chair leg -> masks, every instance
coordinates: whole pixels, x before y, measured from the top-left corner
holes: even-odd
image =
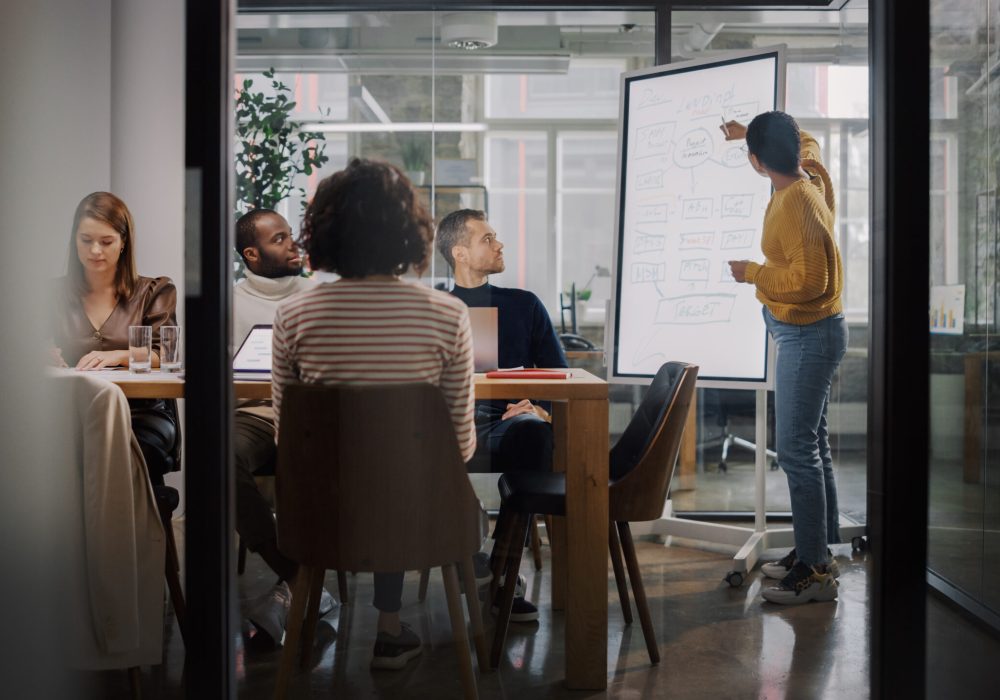
[[[617,525],[630,580],[632,584],[633,591],[647,649],[652,664],[659,664],[660,658],[637,558],[628,522],[619,522]]]
[[[307,612],[301,639],[301,645],[300,668],[306,669],[310,659],[319,618],[319,608],[325,572],[322,567],[312,567],[309,585],[309,596],[307,600]]]
[[[490,564],[492,575],[487,599],[487,603],[491,605],[499,586],[499,582],[508,565],[513,546],[515,532],[517,528],[517,514],[512,514],[501,508],[497,523],[496,538],[490,560]],[[522,534],[521,540],[522,544],[524,537]],[[523,549],[523,543],[519,548]]]
[[[466,700],[478,700],[478,695],[476,681],[472,667],[464,616],[462,610],[456,568],[454,564],[449,564],[442,567],[445,590],[458,659],[460,674]]]
[[[300,566],[293,591],[290,611],[287,621],[285,639],[278,671],[274,696],[276,700],[282,700],[287,696],[288,686],[294,671],[295,659],[303,627],[303,620],[308,600],[312,573],[311,567]]]
[[[348,602],[348,594],[346,573],[338,570],[337,573],[338,589],[338,593],[341,605],[346,605]]]
[[[181,635],[186,644],[187,635],[186,605],[179,575],[180,569],[179,559],[170,515],[166,514],[162,519],[165,533],[165,575],[174,612]]]
[[[474,566],[471,556],[462,563],[461,569],[467,605],[479,667],[481,672],[489,669],[489,661],[485,638],[482,613],[480,607],[478,589],[475,581]]]
[[[429,569],[421,569],[418,590],[418,602],[424,602],[426,598],[429,580],[429,576],[430,572]]]
[[[515,517],[511,527],[513,537],[512,541],[518,544],[510,548],[505,573],[505,580],[497,618],[494,640],[491,655],[491,668],[499,668],[500,660],[505,646],[505,642],[521,560],[524,548],[523,543],[527,534],[528,524],[532,514],[519,513]]]
[[[530,540],[535,569],[537,571],[541,571],[542,569],[541,542],[536,519],[533,515],[530,522]]]
[[[609,548],[616,582],[624,619],[626,625],[630,625],[633,621],[626,577],[622,559],[622,555],[617,530],[614,522],[609,522]]]
[[[238,550],[237,571],[237,575],[241,576],[244,574],[246,566],[247,548],[245,541],[244,542],[240,537]]]
[[[141,700],[142,696],[141,671],[140,666],[134,666],[127,669],[131,693],[133,700]]]

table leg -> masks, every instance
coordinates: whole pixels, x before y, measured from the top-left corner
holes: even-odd
[[[548,520],[553,525],[548,534],[551,556],[551,605],[553,610],[564,610],[566,603],[566,569],[567,565],[566,520],[561,517],[553,517]],[[567,451],[569,447],[568,428],[569,415],[567,402],[554,402],[552,406],[554,442],[553,471],[565,473],[567,465]]]
[[[608,500],[608,401],[603,400],[572,400],[567,403],[566,429],[572,439],[567,441],[566,458],[567,471],[566,564],[567,579],[573,583],[566,588],[566,683],[569,688],[602,690],[607,688],[608,584],[607,566],[609,509]]]

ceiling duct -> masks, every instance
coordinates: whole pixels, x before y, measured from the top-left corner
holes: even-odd
[[[497,45],[498,37],[497,18],[495,13],[487,12],[477,12],[473,13],[444,13],[441,20],[440,36],[442,44],[454,48],[469,50],[477,50],[491,47]]]

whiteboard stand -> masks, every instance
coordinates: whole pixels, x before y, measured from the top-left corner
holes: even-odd
[[[767,388],[755,389],[756,399],[756,413],[755,434],[756,444],[755,475],[754,524],[752,529],[745,526],[721,524],[680,518],[674,515],[671,500],[667,500],[662,519],[649,523],[633,525],[634,534],[655,534],[667,537],[671,536],[739,548],[732,560],[732,568],[723,579],[732,587],[740,587],[760,559],[764,551],[773,548],[790,548],[794,546],[794,537],[792,528],[767,528],[766,517],[767,427],[766,416]],[[868,532],[865,525],[848,520],[841,516],[840,532],[842,541],[851,541],[856,550],[864,544],[860,540]]]

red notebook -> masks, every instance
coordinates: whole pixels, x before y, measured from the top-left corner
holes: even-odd
[[[486,373],[486,378],[503,379],[539,379],[544,380],[567,379],[571,376],[569,372],[543,369],[521,369],[517,370],[499,370],[491,371]]]

